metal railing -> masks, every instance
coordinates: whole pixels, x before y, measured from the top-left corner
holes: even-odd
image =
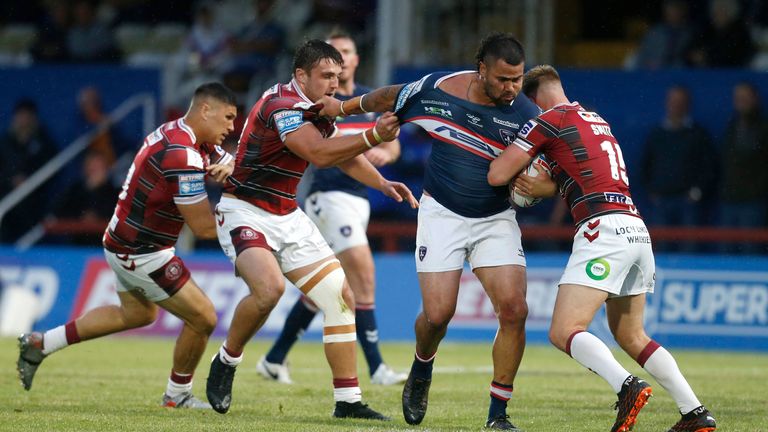
[[[89,146],[93,138],[106,131],[113,125],[121,121],[129,114],[137,108],[143,108],[143,123],[144,135],[148,135],[153,130],[156,119],[156,105],[155,96],[150,93],[139,93],[128,98],[117,107],[94,129],[80,136],[45,164],[21,184],[0,200],[0,228],[7,213],[36,190],[74,158]],[[25,248],[33,245],[44,231],[39,224],[17,242],[16,247]]]

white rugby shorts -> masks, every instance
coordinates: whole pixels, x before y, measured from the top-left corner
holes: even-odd
[[[156,302],[167,299],[176,293],[192,277],[181,259],[175,256],[173,247],[155,252],[144,254],[122,254],[104,250],[106,260],[116,276],[116,290],[120,292],[134,291],[140,294],[149,301]]]
[[[441,205],[433,197],[423,194],[419,206],[415,256],[417,272],[441,272],[462,269],[466,260],[472,268],[512,265],[526,266],[526,262],[521,242],[521,232],[516,220],[516,212],[511,208],[493,216],[481,218],[470,218],[459,215]]]
[[[653,292],[655,284],[655,263],[649,233],[642,219],[627,214],[609,214],[589,219],[580,226],[575,235],[572,252],[559,284],[576,284],[595,288],[609,293],[609,297],[627,296]]]
[[[306,214],[316,225],[332,250],[337,254],[353,247],[368,244],[366,232],[370,216],[370,205],[367,199],[340,191],[328,191],[326,192],[316,192],[308,196],[305,202]]]
[[[300,208],[286,215],[276,215],[242,200],[224,196],[216,207],[217,233],[220,244],[224,252],[233,264],[239,253],[251,247],[261,247],[272,251],[283,273],[317,262],[334,254],[315,225]]]

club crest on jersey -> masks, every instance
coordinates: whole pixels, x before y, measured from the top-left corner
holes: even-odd
[[[418,254],[420,262],[421,261],[423,261],[427,253],[427,247],[425,246],[420,246],[418,250]]]
[[[180,263],[176,262],[173,262],[165,268],[165,278],[171,281],[177,280],[181,276],[183,272]]]
[[[254,240],[258,238],[258,234],[253,230],[249,228],[244,228],[240,233],[240,238],[243,240]]]
[[[345,225],[340,228],[340,232],[344,237],[348,237],[351,235],[352,231],[352,229],[350,225]]]
[[[499,129],[500,136],[502,141],[507,148],[509,146],[514,142],[515,138],[515,134],[511,131],[504,129]]]

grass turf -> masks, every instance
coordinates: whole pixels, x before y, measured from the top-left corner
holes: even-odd
[[[331,377],[319,342],[299,342],[289,357],[294,385],[288,386],[263,380],[255,371],[255,363],[268,347],[263,340],[250,344],[235,378],[232,409],[224,416],[214,412],[166,409],[158,407],[170,369],[173,341],[165,339],[144,339],[132,337],[112,337],[72,346],[46,359],[39,369],[32,390],[26,393],[18,382],[14,368],[18,352],[15,338],[0,339],[0,410],[0,431],[82,431],[86,430],[175,431],[268,431],[413,430],[436,431],[480,430],[486,420],[491,376],[490,344],[442,344],[436,363],[428,413],[423,423],[416,427],[405,424],[401,411],[401,386],[387,387],[371,386],[361,353],[357,356],[365,403],[393,418],[391,422],[332,420]],[[614,396],[605,382],[550,346],[529,346],[525,354],[508,412],[514,424],[527,431],[608,431],[614,421]],[[699,398],[715,414],[720,431],[768,432],[768,399],[764,388],[768,378],[768,355],[747,353],[672,351]],[[675,405],[667,393],[623,353],[615,354],[622,364],[654,385],[654,396],[639,416],[634,432],[665,431],[680,418]],[[386,361],[397,370],[408,370],[412,356],[413,344],[384,344],[382,348]],[[204,400],[208,361],[220,343],[212,340],[196,374],[195,393]]]

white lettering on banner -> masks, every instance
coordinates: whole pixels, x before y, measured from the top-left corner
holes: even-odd
[[[0,268],[0,286],[9,286],[14,285],[30,291],[34,293],[38,296],[39,304],[35,320],[43,317],[49,313],[57,298],[59,289],[59,278],[57,273],[52,267],[38,266],[12,266],[2,265]]]
[[[665,322],[714,323],[721,322],[725,324],[746,325],[768,325],[768,286],[763,284],[727,283],[702,283],[698,288],[698,297],[696,284],[692,282],[672,282],[665,284],[661,319]]]

